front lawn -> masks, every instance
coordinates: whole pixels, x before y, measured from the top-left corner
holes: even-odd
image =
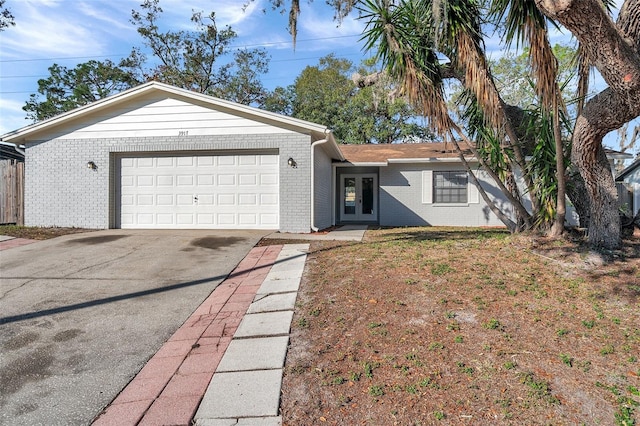
[[[623,251],[603,255],[591,252],[576,242],[539,239],[526,236],[512,236],[504,231],[431,228],[368,230],[364,243],[313,242],[292,326],[291,344],[286,363],[281,403],[284,425],[337,424],[347,425],[494,424],[605,424],[629,425],[640,422],[640,238],[631,239]]]

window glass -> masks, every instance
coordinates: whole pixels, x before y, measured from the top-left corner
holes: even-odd
[[[467,189],[468,179],[467,173],[463,171],[446,171],[442,172],[433,172],[433,199],[434,203],[468,203],[468,193]]]

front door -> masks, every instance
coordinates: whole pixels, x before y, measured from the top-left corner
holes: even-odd
[[[374,174],[341,174],[340,221],[377,221],[377,176]]]

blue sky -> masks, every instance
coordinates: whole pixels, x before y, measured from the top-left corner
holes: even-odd
[[[71,68],[80,63],[93,59],[101,60],[110,59],[115,62],[128,55],[133,46],[143,47],[143,43],[130,21],[131,9],[139,9],[140,0],[7,0],[5,4],[15,16],[16,25],[0,33],[0,135],[30,124],[22,108],[31,93],[37,93],[37,79],[49,77],[47,68],[54,63]],[[193,10],[206,12],[215,11],[218,26],[230,25],[239,35],[232,46],[239,48],[264,47],[271,57],[270,71],[262,81],[270,89],[291,84],[307,65],[317,65],[319,59],[331,53],[350,60],[356,65],[369,56],[362,48],[363,43],[359,41],[365,24],[352,14],[339,25],[333,20],[334,13],[323,0],[301,1],[301,13],[298,25],[298,42],[294,51],[287,27],[288,15],[272,11],[269,0],[255,0],[243,9],[248,0],[159,0],[164,12],[160,26],[173,29],[192,29],[190,19]],[[498,37],[487,40],[487,48],[494,57],[502,52]],[[555,33],[551,42],[570,42],[569,34]],[[608,145],[616,149],[615,138],[607,137]],[[602,80],[595,78],[595,83],[603,88]]]
[[[22,108],[31,93],[37,93],[37,79],[49,77],[47,68],[54,63],[71,68],[90,59],[117,61],[128,54],[134,46],[144,46],[130,20],[131,10],[139,8],[140,0],[7,0],[6,5],[15,17],[16,25],[0,33],[0,134],[31,124]],[[291,85],[306,65],[316,65],[321,57],[333,53],[357,64],[366,57],[359,41],[364,24],[353,18],[346,19],[339,27],[333,20],[333,13],[321,0],[309,4],[303,2],[298,28],[298,42],[294,51],[287,27],[288,16],[272,10],[267,0],[255,0],[243,11],[244,0],[161,0],[160,5],[164,11],[161,24],[173,29],[192,29],[190,19],[193,10],[206,12],[215,11],[218,26],[230,25],[238,34],[234,47],[264,47],[271,57],[269,74],[262,81],[269,88]]]

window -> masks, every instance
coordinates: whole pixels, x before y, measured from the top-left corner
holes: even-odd
[[[466,172],[462,171],[433,171],[433,203],[468,203],[468,190],[467,186],[468,182],[468,177]]]

